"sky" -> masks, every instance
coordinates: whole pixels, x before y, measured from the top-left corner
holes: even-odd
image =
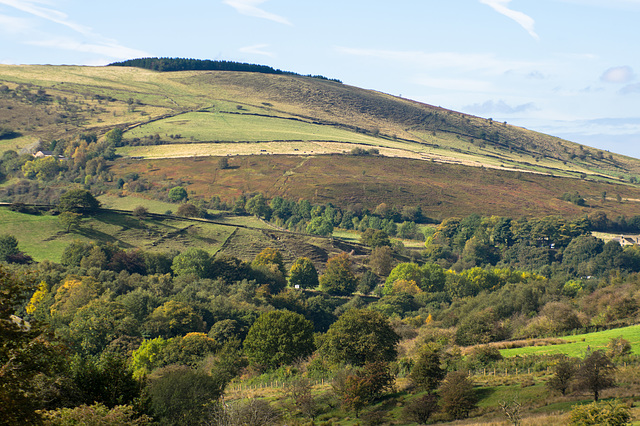
[[[98,1],[76,0],[0,0],[0,64],[63,64],[97,66],[138,57],[177,57],[250,62],[303,74],[320,74],[349,84],[532,129],[601,149],[640,158],[640,0],[266,0]]]

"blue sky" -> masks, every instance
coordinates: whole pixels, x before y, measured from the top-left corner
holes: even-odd
[[[75,0],[0,0],[0,63],[101,65],[134,57],[159,56],[230,60],[263,64],[304,74],[321,74],[351,85],[380,91],[537,130],[591,146],[640,158],[640,0],[400,0],[392,1],[332,0],[317,1],[291,0],[185,0],[179,2],[136,0],[85,1]]]

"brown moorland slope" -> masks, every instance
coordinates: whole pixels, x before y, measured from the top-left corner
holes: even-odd
[[[162,192],[178,184],[185,186],[191,197],[209,199],[213,196],[229,199],[260,192],[269,197],[277,195],[294,199],[303,198],[320,203],[330,202],[342,207],[359,204],[367,208],[373,208],[382,202],[398,206],[411,206],[420,205],[425,215],[437,220],[453,216],[465,216],[471,214],[510,216],[536,216],[555,215],[574,217],[602,210],[610,217],[637,215],[640,207],[640,188],[586,180],[553,177],[544,175],[386,157],[333,155],[304,157],[271,155],[267,156],[230,156],[228,169],[218,169],[218,158],[170,159],[148,161],[126,160],[116,162],[111,169],[117,177],[137,172],[156,189]],[[581,207],[558,198],[565,193],[575,191],[586,199],[587,206]],[[605,190],[608,196],[602,201],[602,194]],[[615,201],[618,193],[623,202]]]

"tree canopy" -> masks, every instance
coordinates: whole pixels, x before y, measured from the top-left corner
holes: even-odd
[[[327,331],[320,351],[330,360],[334,362],[345,362],[360,366],[368,362],[384,361],[389,362],[395,360],[397,353],[397,345],[400,339],[387,320],[381,313],[367,309],[351,309],[343,314]]]
[[[90,191],[83,189],[71,189],[60,197],[59,208],[66,213],[68,211],[76,213],[95,213],[100,207],[100,202],[92,195]]]
[[[295,360],[309,356],[314,351],[313,324],[301,315],[290,311],[281,310],[268,312],[261,315],[250,328],[244,343],[245,350],[249,359],[252,363],[265,368],[275,368],[285,364],[289,364]]]

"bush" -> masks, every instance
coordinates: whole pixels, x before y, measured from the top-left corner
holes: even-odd
[[[139,205],[133,209],[132,214],[137,217],[142,218],[146,216],[149,212],[147,208],[143,206]]]
[[[619,402],[614,400],[599,403],[595,402],[584,405],[578,405],[574,406],[570,414],[571,425],[582,426],[597,425],[620,426],[630,424],[631,416],[628,407]]]
[[[631,345],[629,341],[625,339],[621,336],[611,339],[607,345],[607,355],[613,358],[620,357],[631,353]]]
[[[410,422],[415,422],[421,424],[426,424],[432,413],[436,412],[438,408],[437,399],[435,395],[429,394],[431,395],[426,395],[413,399],[406,404],[403,409],[403,417]]]
[[[177,186],[172,188],[171,189],[168,193],[168,197],[170,201],[177,202],[179,202],[185,199],[187,199],[188,195],[186,190],[182,187],[181,186]]]
[[[468,357],[469,363],[480,367],[484,367],[495,362],[504,359],[497,347],[489,345],[482,345],[480,346],[474,347]]]
[[[102,404],[95,402],[92,406],[82,405],[72,408],[60,408],[56,410],[46,411],[43,416],[45,425],[50,426],[82,425],[121,426],[140,426],[153,424],[152,419],[145,415],[139,417],[133,408],[127,405],[120,405],[110,409]]]

